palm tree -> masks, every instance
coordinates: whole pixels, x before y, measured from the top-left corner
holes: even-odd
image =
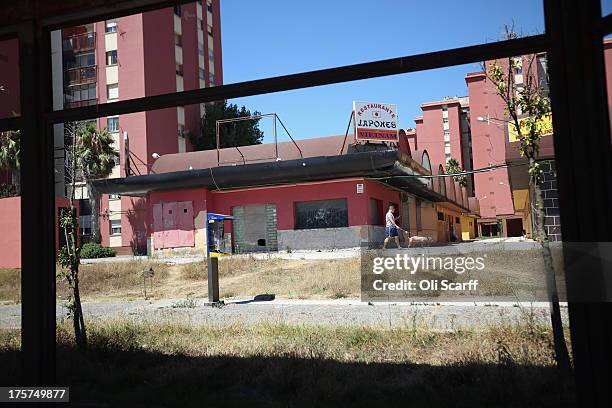
[[[80,170],[80,174],[85,181],[87,186],[89,199],[92,211],[92,237],[95,242],[100,242],[99,211],[100,196],[93,186],[92,181],[96,179],[108,177],[111,173],[117,162],[119,156],[113,145],[114,142],[112,136],[104,129],[98,129],[94,123],[89,123],[81,128],[75,143],[75,149],[76,167]]]
[[[0,170],[5,171],[10,171],[12,176],[12,181],[19,195],[20,177],[20,135],[19,131],[7,131],[5,132],[0,132]]]

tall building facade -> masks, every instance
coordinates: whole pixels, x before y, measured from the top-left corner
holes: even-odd
[[[218,85],[223,83],[219,0],[206,0],[61,30],[52,34],[54,97],[54,108],[58,109],[100,104],[136,98]],[[204,105],[191,105],[96,119],[97,127],[108,129],[121,156],[110,177],[148,174],[158,155],[192,151],[188,134],[200,132],[200,120],[204,110]],[[117,252],[127,254],[146,252],[151,213],[145,199],[103,195],[100,206],[100,230],[103,245],[116,248]],[[91,233],[91,210],[89,206],[87,189],[84,185],[75,192],[81,200],[80,228],[84,237]],[[56,159],[56,195],[67,194],[64,183],[63,160],[61,153]],[[62,152],[65,132],[63,125],[57,125],[55,131],[55,144]]]

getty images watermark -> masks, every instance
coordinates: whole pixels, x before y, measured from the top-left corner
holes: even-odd
[[[484,270],[486,255],[474,257],[470,256],[445,256],[447,257],[421,255],[413,256],[406,254],[398,254],[392,257],[374,257],[372,261],[372,274],[377,275],[392,272],[402,275],[414,276],[418,272],[423,273],[430,272],[453,273],[457,275],[461,275],[467,272]],[[372,283],[372,290],[379,291],[475,291],[478,286],[478,279],[470,279],[466,281],[459,282],[452,279],[422,277],[418,279],[401,278],[390,282],[385,279],[374,279]]]

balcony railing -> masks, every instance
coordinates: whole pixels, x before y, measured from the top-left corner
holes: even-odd
[[[64,52],[72,52],[76,53],[94,50],[96,45],[96,32],[89,32],[87,33],[77,34],[64,39],[63,42],[63,48]]]
[[[97,98],[93,98],[91,99],[76,101],[67,101],[64,103],[64,107],[67,108],[75,108],[79,107],[90,106],[98,104],[98,100]]]
[[[80,85],[94,83],[97,81],[97,65],[90,66],[80,67],[68,69],[66,72],[67,78],[67,82],[68,86]]]

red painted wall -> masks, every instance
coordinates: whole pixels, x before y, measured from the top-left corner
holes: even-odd
[[[13,197],[0,199],[0,238],[0,268],[21,268],[21,197]],[[61,207],[68,207],[68,199],[61,197],[56,197],[54,210],[56,230],[55,235],[56,250],[59,250],[59,235],[60,233],[58,215],[58,209]]]
[[[390,202],[399,204],[400,200],[399,193],[373,181],[355,178],[335,181],[305,183],[294,185],[258,188],[219,192],[211,192],[204,188],[159,192],[150,193],[150,205],[164,202],[185,201],[193,201],[195,217],[201,210],[231,215],[232,207],[242,205],[275,204],[277,212],[277,230],[290,230],[295,228],[295,203],[303,201],[324,200],[345,198],[347,201],[349,226],[356,226],[372,224],[370,217],[370,198],[381,200],[384,214]],[[356,184],[364,184],[364,193],[357,194]],[[231,226],[228,226],[227,232],[231,232]]]
[[[0,231],[1,229],[0,240],[0,268],[19,268],[21,265],[21,238],[20,197],[8,198],[0,199]]]
[[[609,120],[612,125],[612,103],[610,103],[610,98],[612,98],[612,38],[604,39],[604,52],[605,68],[607,83],[608,108],[609,114]]]

